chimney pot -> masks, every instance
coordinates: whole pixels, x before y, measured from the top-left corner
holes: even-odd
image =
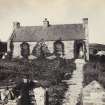
[[[49,25],[49,22],[46,17],[43,22],[43,26],[46,27],[50,26]]]
[[[20,28],[20,23],[18,22],[13,22],[13,29],[15,30],[19,28]]]
[[[88,18],[83,18],[83,22],[84,24],[88,24]]]

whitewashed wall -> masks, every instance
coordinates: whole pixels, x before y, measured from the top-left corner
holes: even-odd
[[[13,58],[20,57],[21,57],[21,51],[20,44],[21,46],[22,42],[14,42],[14,49],[13,54]],[[30,54],[31,54],[33,49],[36,44],[36,42],[28,42],[28,43],[30,46]]]
[[[16,57],[20,57],[21,54],[20,50],[21,52],[20,48],[20,44],[22,43],[17,42],[15,43],[14,44],[13,57],[15,58]]]
[[[63,41],[64,45],[64,49],[65,57],[66,59],[70,59],[74,57],[74,52],[73,54],[74,50],[74,41]],[[54,41],[48,41],[46,42],[45,42],[50,50],[51,53],[53,53],[54,49],[53,50],[53,45]]]
[[[73,51],[74,49],[74,41],[63,41],[64,45],[64,51],[65,49],[64,53],[65,51],[65,57],[66,59],[70,59],[74,57]],[[14,42],[14,48],[13,55],[14,59],[16,57],[21,57],[21,51],[20,44],[22,44],[22,42]],[[53,53],[54,49],[53,50],[53,45],[54,41],[48,41],[44,43],[48,46],[48,47],[51,53]],[[30,54],[31,54],[33,49],[37,42],[28,42],[28,43],[30,46]]]
[[[48,46],[48,48],[52,54],[54,50],[53,47],[53,45],[54,41],[48,41],[44,43]]]
[[[65,53],[65,57],[66,59],[70,59],[74,57],[74,41],[63,41],[64,45],[65,52],[63,53]]]

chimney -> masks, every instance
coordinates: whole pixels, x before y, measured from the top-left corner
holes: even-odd
[[[18,22],[13,22],[13,29],[15,30],[19,28],[20,28],[20,23]]]
[[[88,38],[88,18],[83,18],[83,25],[86,38],[87,36]]]
[[[83,23],[85,28],[85,25],[88,25],[88,18],[83,18]]]
[[[85,42],[87,51],[86,54],[86,59],[88,62],[89,58],[89,37],[88,33],[89,35],[88,30],[88,18],[83,18],[83,24],[85,37],[86,38]]]
[[[44,27],[48,27],[49,26],[49,22],[46,17],[44,21],[43,20],[43,25]]]

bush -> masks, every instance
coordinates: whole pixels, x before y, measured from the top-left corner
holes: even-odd
[[[61,82],[64,78],[65,80],[64,76],[66,73],[71,74],[76,67],[72,60],[66,60],[61,58],[57,58],[52,60],[44,59],[35,59],[30,62],[27,60],[23,59],[19,60],[20,59],[14,59],[10,61],[0,61],[0,72],[1,76],[3,71],[5,76],[4,79],[5,81],[9,81],[11,79],[15,81],[16,81],[17,76],[19,78],[24,78],[26,76],[30,78],[28,79],[33,79],[38,80],[42,87],[48,88],[49,101],[49,105],[58,105],[58,101],[60,105],[61,104],[64,97],[63,97],[65,92],[67,89],[67,84]],[[50,90],[51,88],[53,91],[52,93]],[[67,79],[71,78],[69,77],[65,79]],[[2,75],[1,78],[3,78]],[[17,79],[18,81],[20,80],[18,79]]]
[[[47,45],[42,41],[43,42],[39,41],[41,42],[38,42],[35,46],[32,51],[32,55],[33,55],[39,58],[44,58],[52,54],[50,52]]]
[[[95,80],[99,81],[105,88],[105,63],[93,62],[88,62],[84,67],[84,86],[88,84],[94,80]]]

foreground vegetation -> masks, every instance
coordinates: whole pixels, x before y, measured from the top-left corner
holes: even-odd
[[[10,83],[10,81],[20,82],[19,81],[20,78],[24,78],[33,79],[39,81],[40,85],[46,88],[48,88],[49,104],[50,105],[61,105],[64,94],[68,87],[66,83],[62,83],[62,80],[69,79],[72,73],[75,68],[75,63],[74,65],[73,60],[66,60],[61,58],[57,58],[52,60],[44,59],[35,59],[31,61],[26,60],[22,59],[21,60],[15,59],[10,60],[12,61],[2,60],[0,62],[0,85],[3,85],[3,83]]]
[[[105,57],[99,56],[92,56],[91,62],[90,60],[85,66],[84,64],[84,86],[90,83],[91,81],[96,80],[103,85],[104,89],[105,87],[105,60],[104,59]]]

